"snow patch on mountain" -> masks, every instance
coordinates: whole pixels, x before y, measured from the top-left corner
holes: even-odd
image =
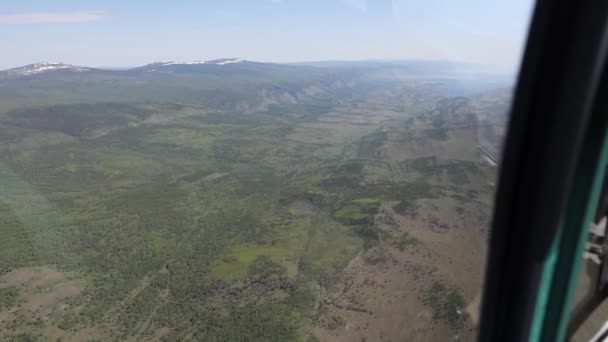
[[[188,65],[203,64],[207,64],[207,62],[203,61],[197,61],[181,62],[172,61],[168,62],[162,62],[158,64],[165,66],[168,65]]]
[[[214,63],[217,65],[220,65],[233,64],[245,62],[247,60],[240,58],[238,58],[236,59],[223,60],[219,62]]]
[[[67,70],[77,72],[89,71],[91,68],[67,64],[60,62],[41,62],[7,70],[5,71],[11,75],[31,75],[56,70]]]
[[[220,65],[235,64],[239,63],[246,62],[246,60],[242,58],[233,58],[229,59],[221,59],[206,61],[178,61],[158,62],[150,64],[152,66],[159,66],[184,65],[195,65],[199,64],[216,65]]]

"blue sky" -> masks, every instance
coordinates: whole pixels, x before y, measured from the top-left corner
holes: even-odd
[[[62,0],[42,1],[3,1],[0,5],[0,40],[3,50],[0,60],[0,69],[49,60],[92,66],[135,66],[157,61],[180,60],[205,60],[227,57],[241,57],[251,60],[281,62],[321,60],[400,59],[443,59],[476,63],[510,69],[518,64],[532,7],[530,0],[219,0],[149,1],[103,0]]]

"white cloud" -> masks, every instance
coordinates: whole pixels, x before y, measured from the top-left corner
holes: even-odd
[[[21,24],[44,23],[69,23],[88,22],[101,20],[107,18],[107,13],[103,11],[71,11],[69,12],[37,12],[15,13],[0,13],[0,24]]]

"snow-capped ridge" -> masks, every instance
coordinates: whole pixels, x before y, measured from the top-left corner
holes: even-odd
[[[96,70],[98,69],[69,64],[61,62],[48,61],[44,62],[36,63],[10,69],[0,71],[0,77],[14,77],[35,75],[53,71],[61,70],[71,72],[83,72]],[[162,69],[165,67],[179,66],[198,65],[223,66],[248,62],[246,59],[240,58],[225,58],[223,59],[219,59],[204,61],[197,60],[191,61],[175,61],[157,62],[146,65],[142,67],[134,68],[135,70],[139,69],[143,69],[148,72],[159,72],[174,71],[171,69]]]
[[[220,60],[214,63],[214,64],[219,65],[233,64],[245,62],[246,60],[242,58],[238,58],[234,59],[228,59]]]
[[[242,58],[228,58],[226,59],[220,59],[205,61],[178,61],[156,62],[149,65],[152,66],[159,66],[184,65],[194,65],[198,64],[217,65],[237,64],[238,63],[246,62],[246,60]]]
[[[77,72],[89,71],[91,68],[63,63],[64,62],[41,62],[6,70],[5,72],[11,75],[31,75],[56,70],[67,70]]]
[[[165,62],[153,63],[156,65],[166,66],[169,65],[188,65],[201,64],[205,64],[208,62],[202,61],[187,61],[183,62],[173,61],[168,61],[170,62]]]

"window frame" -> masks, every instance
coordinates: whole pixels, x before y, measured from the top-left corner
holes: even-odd
[[[479,341],[549,341],[562,340],[565,333],[573,289],[580,266],[581,254],[577,254],[587,230],[585,213],[594,209],[593,198],[590,198],[596,179],[601,150],[597,139],[605,133],[605,117],[599,113],[601,100],[597,95],[606,59],[608,2],[596,0],[575,2],[564,0],[539,0],[535,6],[518,81],[515,92],[499,176],[486,268],[479,337]],[[600,124],[602,134],[589,129]],[[574,199],[588,201],[584,204],[574,203]]]

